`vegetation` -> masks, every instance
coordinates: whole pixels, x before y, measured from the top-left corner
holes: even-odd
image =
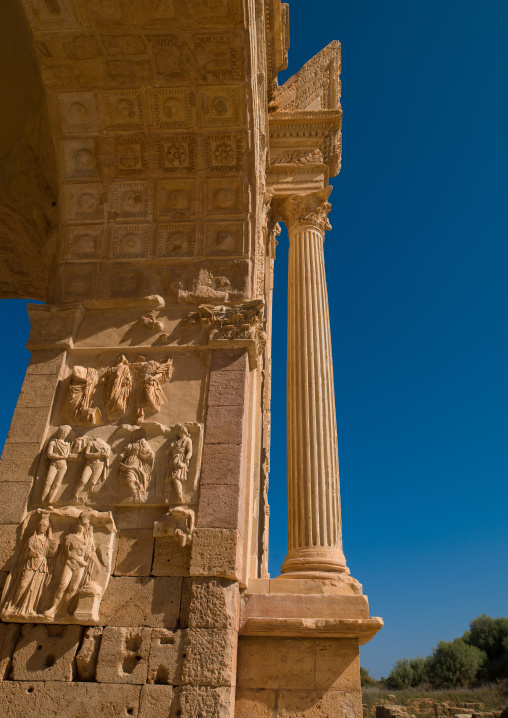
[[[366,707],[366,715],[370,718],[375,718],[375,706],[388,703],[405,706],[409,715],[414,715],[418,718],[434,718],[434,703],[442,703],[447,702],[451,705],[459,705],[463,703],[482,703],[485,711],[498,710],[501,706],[508,705],[508,681],[487,684],[482,684],[472,688],[461,687],[437,690],[432,688],[428,685],[398,690],[390,689],[384,686],[379,682],[378,686],[362,688],[362,700]]]
[[[361,685],[363,687],[368,687],[377,686],[378,682],[369,674],[368,670],[363,667],[360,667],[360,671]]]
[[[424,686],[435,688],[465,686],[473,686],[483,681],[501,681],[508,678],[508,618],[491,618],[484,614],[471,621],[469,630],[461,637],[448,642],[440,641],[430,656],[423,658],[403,659],[396,661],[388,677],[380,680],[382,684],[392,690],[402,690]],[[362,685],[368,686],[374,684],[363,682],[362,676]],[[366,678],[373,680],[365,670]]]

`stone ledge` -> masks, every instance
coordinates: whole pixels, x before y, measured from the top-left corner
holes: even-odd
[[[241,625],[239,635],[244,636],[267,636],[331,638],[357,639],[360,646],[364,645],[374,637],[384,624],[381,618],[375,617],[368,619],[331,619],[309,618],[285,618],[251,617]]]

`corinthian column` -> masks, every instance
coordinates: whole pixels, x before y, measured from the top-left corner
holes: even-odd
[[[338,454],[329,312],[323,253],[324,231],[331,229],[327,216],[332,206],[327,202],[332,187],[318,191],[289,197],[280,208],[289,233],[288,325],[287,382],[287,429],[288,553],[281,572],[288,577],[333,577],[333,573],[348,573],[342,547],[340,507]]]

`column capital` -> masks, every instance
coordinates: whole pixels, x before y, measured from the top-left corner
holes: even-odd
[[[289,230],[294,227],[309,226],[316,228],[323,233],[327,230],[331,230],[331,226],[327,216],[331,209],[331,204],[327,201],[332,189],[331,185],[320,190],[308,193],[292,195],[285,200],[281,207],[281,215]]]

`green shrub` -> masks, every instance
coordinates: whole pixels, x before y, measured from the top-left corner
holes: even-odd
[[[360,667],[360,671],[361,685],[363,687],[372,687],[378,685],[378,681],[370,675],[368,670],[363,667]]]
[[[429,682],[436,687],[450,685],[455,686],[460,685],[464,686],[469,685],[475,681],[482,666],[486,659],[486,653],[475,646],[468,644],[461,638],[457,638],[450,642],[439,641],[431,656],[426,660],[426,670]]]
[[[473,646],[485,652],[487,659],[482,668],[480,676],[483,680],[491,681],[504,679],[508,677],[508,618],[492,618],[483,614],[473,620],[470,624],[470,630],[464,633],[463,639],[468,645]]]

